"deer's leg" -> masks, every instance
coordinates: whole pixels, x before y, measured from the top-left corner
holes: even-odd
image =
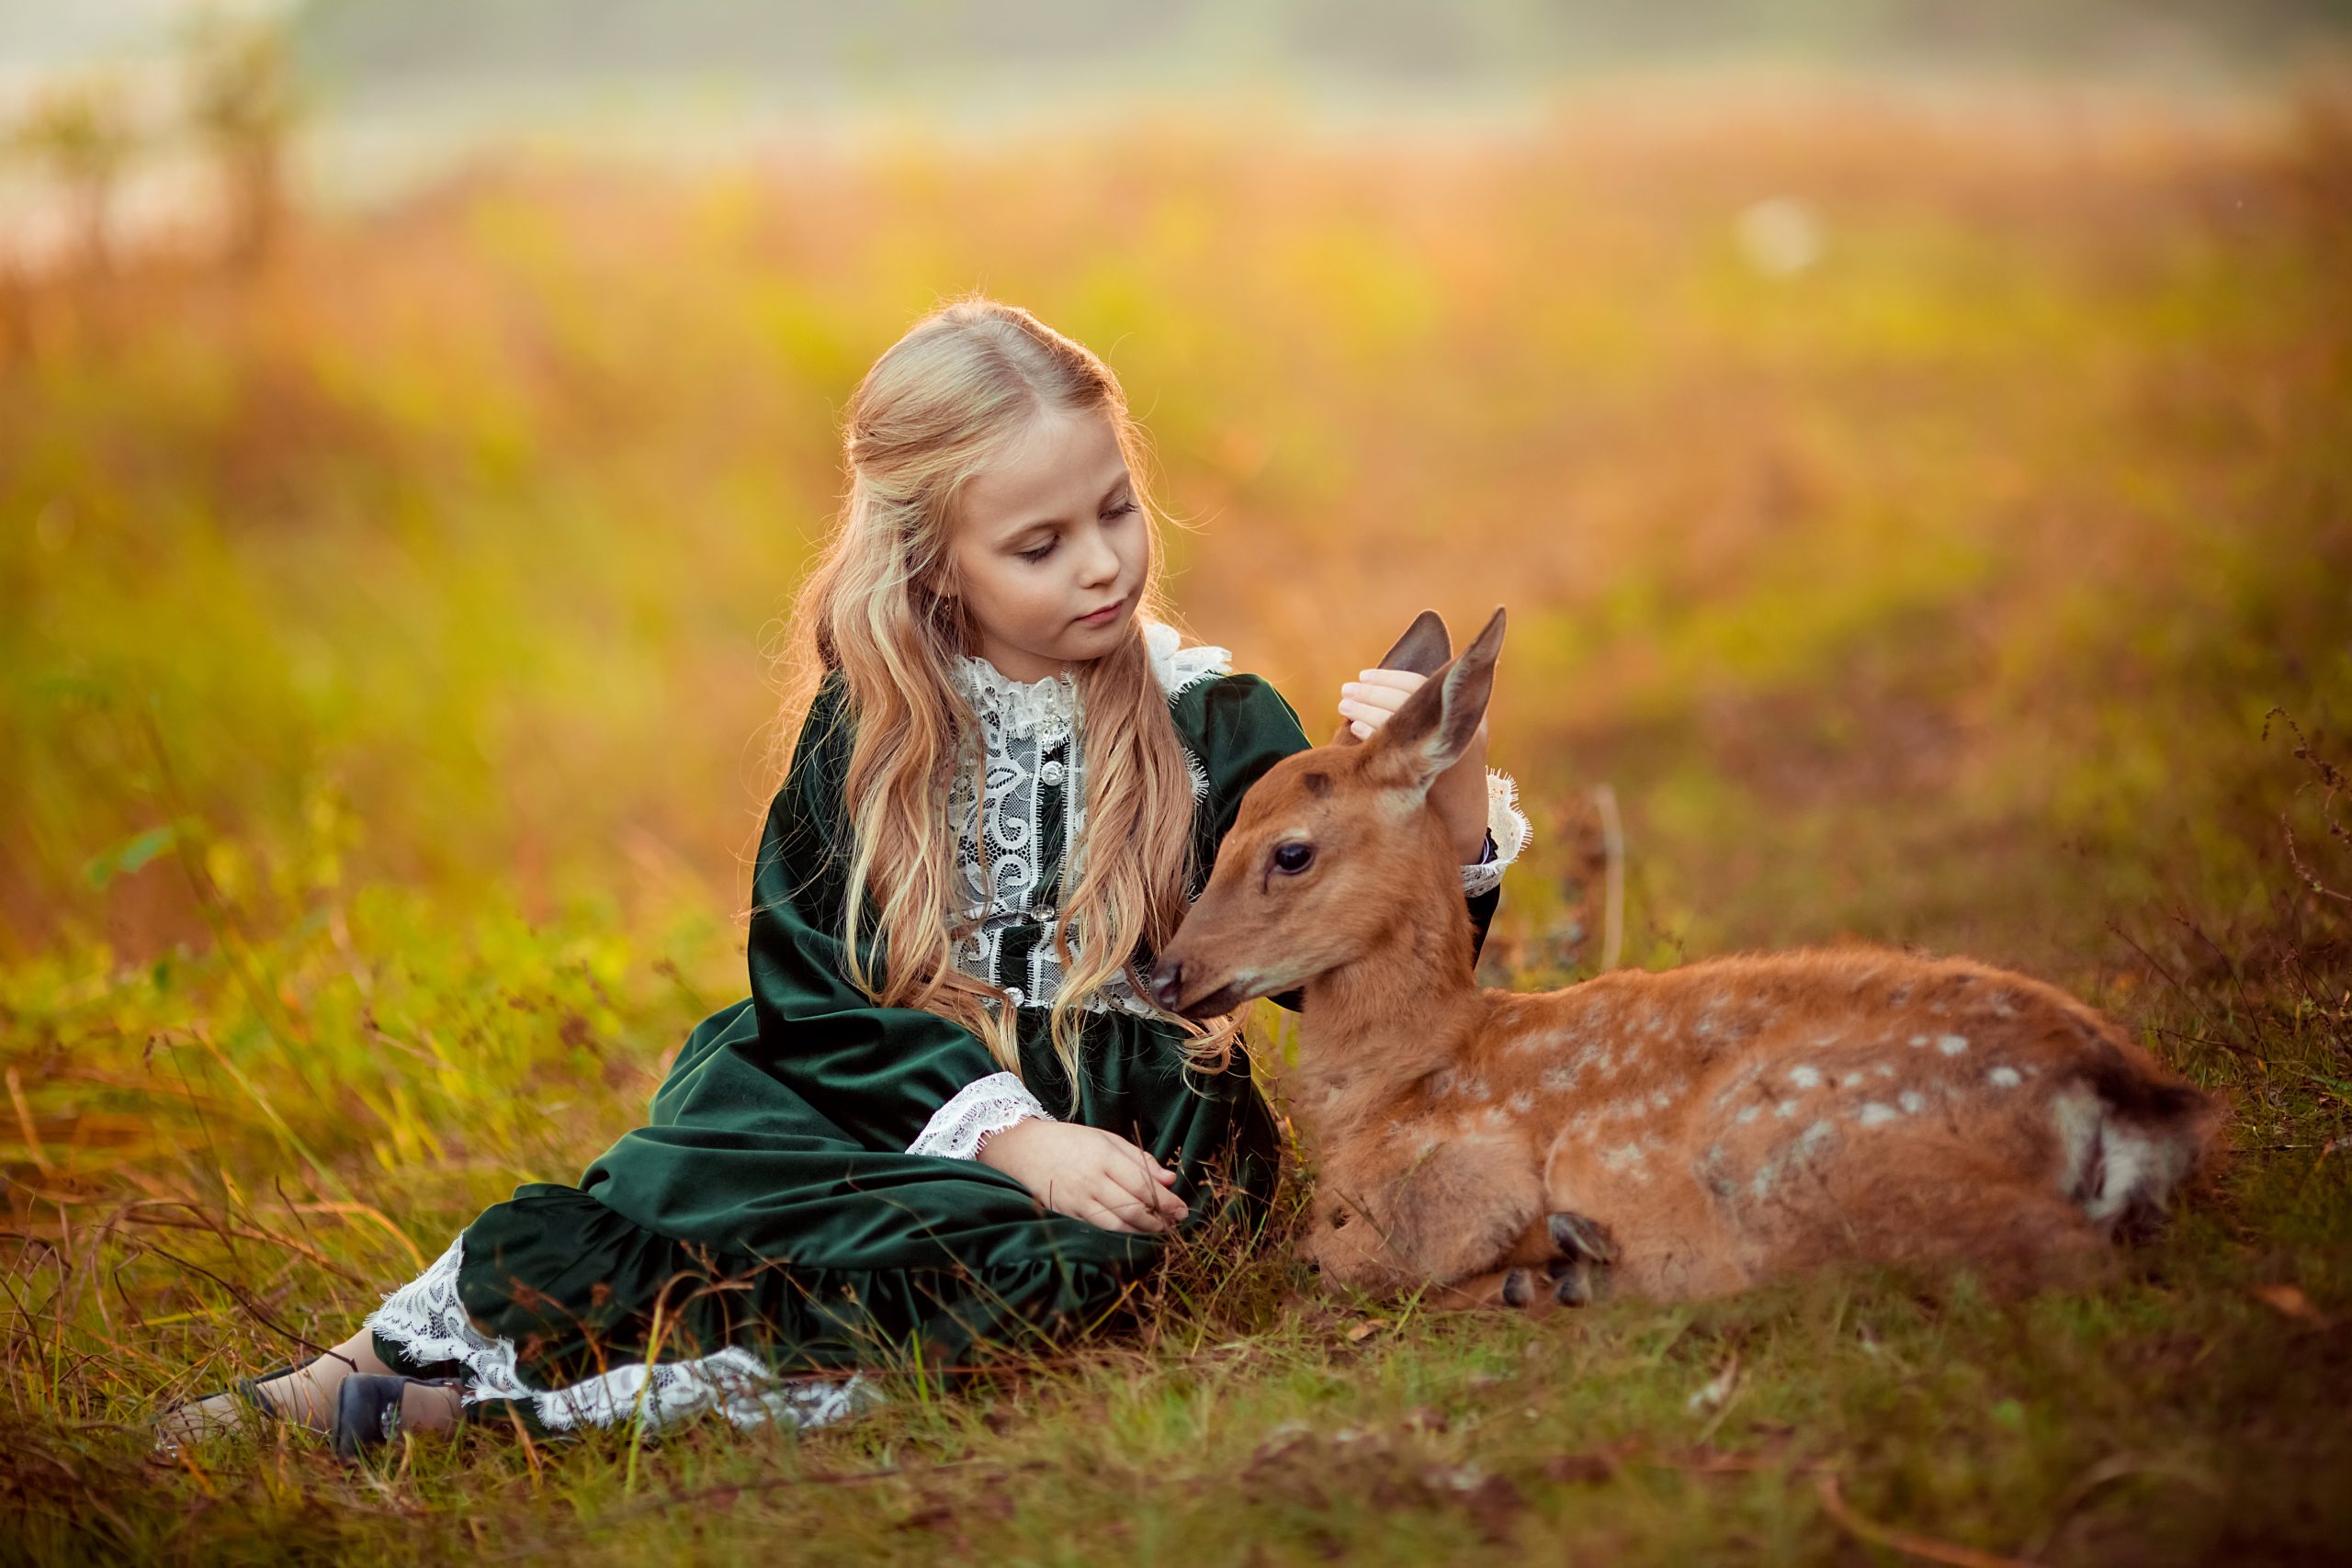
[[[1542,1185],[1522,1142],[1473,1136],[1427,1150],[1385,1178],[1335,1180],[1302,1247],[1329,1281],[1383,1292],[1449,1285],[1504,1269],[1530,1226],[1542,1224]]]

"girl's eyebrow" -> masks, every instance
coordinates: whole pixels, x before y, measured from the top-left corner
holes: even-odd
[[[1009,529],[1001,537],[1001,544],[1010,545],[1036,529],[1059,527],[1069,521],[1058,515],[1028,520]],[[1097,507],[1098,511],[1124,488],[1132,484],[1132,473],[1123,467],[1118,476],[1103,491]]]

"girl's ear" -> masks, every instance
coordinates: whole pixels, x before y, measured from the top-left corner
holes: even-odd
[[[1435,778],[1460,759],[1484,717],[1491,695],[1494,668],[1503,639],[1506,615],[1499,607],[1472,645],[1412,694],[1368,744],[1373,753],[1366,765],[1390,785],[1424,794]]]
[[[1436,611],[1425,609],[1416,617],[1405,633],[1372,668],[1408,671],[1427,676],[1436,673],[1451,657],[1450,633]],[[1331,744],[1353,745],[1362,743],[1352,731],[1352,721],[1342,719]]]

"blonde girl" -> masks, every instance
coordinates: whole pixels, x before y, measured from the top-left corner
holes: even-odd
[[[1104,363],[1019,308],[974,299],[936,310],[884,354],[859,386],[846,417],[847,501],[797,607],[798,735],[757,853],[748,943],[750,995],[695,1028],[639,1126],[593,1162],[576,1185],[528,1184],[474,1220],[424,1274],[392,1292],[354,1337],[304,1365],[174,1409],[162,1424],[166,1445],[268,1416],[331,1433],[347,1455],[400,1429],[437,1429],[493,1401],[545,1431],[635,1420],[658,1427],[711,1410],[740,1425],[837,1419],[867,1396],[854,1370],[917,1352],[933,1368],[1100,1318],[1182,1227],[1232,1204],[1258,1213],[1273,1185],[1278,1152],[1233,1019],[1200,1026],[1158,1012],[1136,978],[1196,895],[1244,792],[1274,761],[1311,744],[1284,699],[1216,648],[1188,647],[1161,617],[1156,536],[1136,427]],[[1431,795],[1462,845],[1467,918],[1481,939],[1525,827],[1480,743]],[[1339,705],[1360,734],[1377,728],[1419,678],[1368,671]]]

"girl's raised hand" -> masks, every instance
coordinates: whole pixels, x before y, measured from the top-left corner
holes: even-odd
[[[1113,1133],[1078,1123],[1032,1118],[989,1135],[978,1155],[980,1161],[1016,1179],[1050,1210],[1114,1231],[1159,1233],[1173,1229],[1189,1213],[1183,1201],[1170,1190],[1178,1178],[1136,1145]]]
[[[1483,848],[1487,818],[1486,761],[1488,728],[1483,717],[1474,737],[1457,761],[1430,786],[1430,798],[1461,847],[1464,864],[1476,862]],[[1358,740],[1369,740],[1429,678],[1414,671],[1373,668],[1360,671],[1357,682],[1342,683],[1338,709]]]

